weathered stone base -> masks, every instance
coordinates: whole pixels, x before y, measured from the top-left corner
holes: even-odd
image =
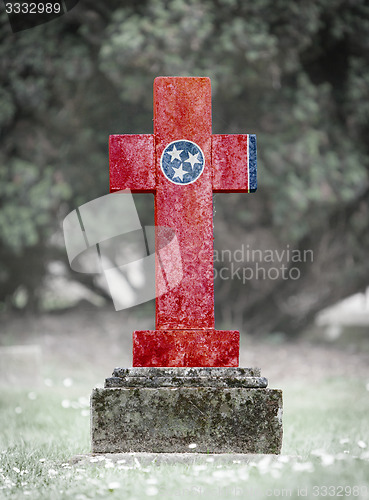
[[[91,422],[92,452],[99,453],[137,452],[170,453],[257,453],[280,454],[282,442],[282,391],[265,388],[267,382],[256,369],[233,368],[134,368],[132,369],[115,369],[113,378],[107,379],[105,388],[94,390],[91,397]],[[195,385],[194,379],[200,382]]]

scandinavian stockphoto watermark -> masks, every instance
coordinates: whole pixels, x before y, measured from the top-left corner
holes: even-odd
[[[282,248],[268,249],[259,249],[251,248],[249,244],[243,244],[235,250],[224,249],[222,250],[214,250],[214,279],[229,280],[241,280],[244,285],[247,281],[254,280],[297,280],[301,278],[301,263],[313,263],[313,250],[309,249],[300,250],[291,248],[289,244]]]
[[[151,226],[142,227],[131,192],[127,189],[95,199],[77,208],[67,215],[63,222],[64,238],[70,266],[74,271],[98,275],[99,284],[111,294],[116,311],[140,304],[161,296],[179,286],[186,271],[186,264],[182,260],[180,242],[175,229],[167,227]],[[301,276],[301,263],[313,263],[313,251],[293,249],[290,245],[277,249],[252,249],[249,244],[242,244],[239,248],[232,250],[214,250],[214,279],[229,280],[237,279],[245,283],[251,280],[298,280]],[[209,259],[209,252],[199,254],[199,261]]]
[[[149,301],[166,293],[179,285],[183,277],[181,254],[176,232],[169,227],[155,226],[142,226],[138,214],[131,192],[127,189],[95,199],[79,207],[68,214],[63,221],[64,240],[70,265],[75,272],[93,274],[101,278],[100,285],[110,293],[116,310],[122,310]]]

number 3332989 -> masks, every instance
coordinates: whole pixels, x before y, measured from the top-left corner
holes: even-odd
[[[9,2],[5,4],[7,14],[44,14],[42,13],[51,14],[58,14],[61,12],[62,8],[60,3],[54,3],[48,2],[44,3],[38,2],[37,3],[33,2],[21,2],[11,3]]]

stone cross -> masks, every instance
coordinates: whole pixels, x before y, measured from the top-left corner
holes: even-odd
[[[154,80],[154,134],[130,135],[110,135],[110,192],[129,188],[134,193],[153,193],[155,197],[155,226],[174,228],[179,243],[183,273],[183,278],[175,288],[164,294],[157,293],[156,304],[156,331],[135,331],[133,335],[133,367],[171,367],[214,367],[239,366],[239,331],[215,331],[214,322],[213,246],[213,193],[230,192],[254,192],[256,188],[256,135],[212,135],[211,110],[211,84],[209,78],[175,77],[159,77]],[[176,262],[169,262],[169,267],[175,273]],[[158,269],[156,274],[157,288],[160,277]]]

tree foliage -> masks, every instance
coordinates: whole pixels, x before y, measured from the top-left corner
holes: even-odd
[[[1,128],[0,299],[6,301],[22,283],[35,300],[49,261],[63,258],[52,237],[59,232],[58,222],[69,209],[108,191],[107,141],[110,133],[152,133],[152,82],[156,75],[211,76],[213,93],[213,128],[215,133],[256,133],[258,137],[258,192],[254,195],[220,195],[216,196],[215,248],[282,248],[313,249],[314,263],[286,263],[301,270],[300,280],[236,280],[216,281],[218,321],[242,323],[248,331],[298,331],[322,307],[366,286],[369,280],[368,250],[369,136],[369,8],[364,0],[314,0],[298,3],[285,0],[249,2],[238,0],[196,0],[106,1],[103,6],[87,0],[60,19],[22,33],[11,34],[4,15],[1,24],[1,64],[0,123]]]

